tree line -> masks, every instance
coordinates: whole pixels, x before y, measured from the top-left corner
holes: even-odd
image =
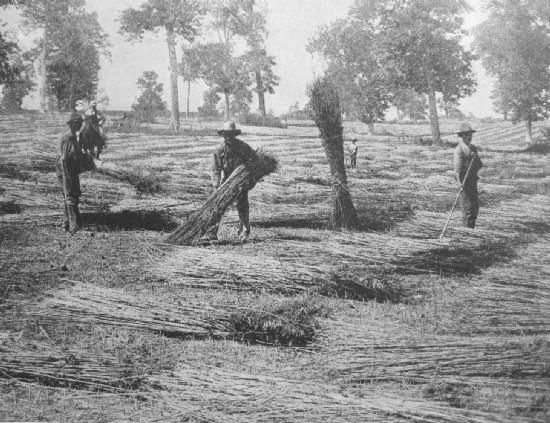
[[[273,93],[280,79],[274,74],[275,58],[267,53],[265,42],[267,37],[266,22],[266,10],[258,6],[255,0],[147,0],[138,7],[125,9],[118,18],[121,33],[129,40],[141,40],[148,32],[165,36],[169,59],[171,128],[178,130],[180,117],[178,81],[181,76],[187,84],[187,116],[189,112],[189,94],[191,81],[201,79],[210,87],[204,95],[204,113],[217,113],[218,103],[223,99],[225,117],[249,111],[254,92],[258,98],[258,108],[262,116],[266,115],[265,93]],[[48,94],[57,99],[56,108],[69,111],[77,98],[90,98],[96,96],[101,55],[109,56],[109,43],[95,13],[85,12],[85,0],[0,0],[0,6],[14,6],[19,9],[25,26],[30,30],[40,28],[43,34],[38,45],[25,56],[15,42],[9,41],[0,33],[0,51],[3,69],[0,75],[0,83],[9,86],[7,92],[17,89],[20,102],[33,86],[33,78],[37,78],[40,97],[40,110],[46,111]],[[155,78],[154,73],[146,72],[137,83],[140,89],[147,89]],[[34,75],[33,62],[39,62],[38,75]],[[198,39],[215,39],[215,41],[197,42]],[[245,51],[238,55],[236,46]],[[178,53],[178,44],[184,47]],[[18,88],[24,83],[24,89]]]
[[[447,115],[458,114],[458,100],[472,94],[476,87],[472,66],[473,59],[480,58],[486,70],[496,81],[492,96],[495,109],[516,121],[526,121],[526,140],[532,143],[531,122],[548,117],[550,110],[550,4],[547,0],[490,0],[486,1],[487,19],[475,28],[473,48],[469,49],[464,46],[464,16],[470,9],[466,0],[356,0],[347,17],[320,29],[308,45],[309,52],[321,54],[327,61],[327,76],[333,83],[342,99],[342,111],[350,117],[366,123],[372,128],[374,122],[382,119],[391,105],[395,106],[400,114],[406,114],[413,118],[422,116],[427,105],[433,141],[437,143],[441,141],[437,104]]]
[[[507,119],[526,122],[526,141],[532,142],[532,122],[547,118],[550,112],[550,3],[546,0],[486,0],[486,20],[473,30],[474,42],[470,48],[465,47],[464,15],[470,10],[466,0],[356,0],[346,17],[319,29],[307,47],[308,52],[322,55],[327,61],[326,74],[338,89],[342,111],[347,117],[365,122],[372,128],[373,122],[383,119],[390,106],[396,106],[399,117],[422,118],[426,112],[430,120],[433,141],[440,142],[438,107],[448,116],[460,115],[457,107],[460,99],[472,94],[476,86],[471,64],[477,57],[495,81],[492,98],[495,109]],[[120,31],[129,40],[140,40],[148,33],[157,33],[165,37],[169,55],[171,127],[179,128],[178,80],[182,77],[187,87],[187,115],[189,111],[189,92],[193,81],[200,79],[208,85],[200,111],[205,114],[216,114],[221,103],[226,120],[236,114],[249,112],[253,97],[257,97],[259,111],[266,116],[266,94],[273,93],[280,80],[274,72],[275,58],[267,52],[266,10],[255,0],[145,0],[139,7],[126,9],[119,15]],[[40,94],[40,108],[45,111],[48,94],[55,99],[59,110],[69,110],[77,98],[96,97],[101,56],[109,56],[109,43],[95,13],[86,12],[84,0],[0,0],[0,7],[13,6],[19,9],[24,25],[29,31],[39,29],[42,35],[35,48],[25,52],[0,29],[0,85],[4,86],[2,102],[4,108],[20,108],[23,97],[37,84]],[[159,100],[159,86],[153,73],[146,73],[137,85]],[[33,63],[40,63],[36,72]]]
[[[9,77],[0,79],[5,86],[2,102],[4,107],[11,110],[20,109],[23,97],[28,94],[35,84],[34,79],[38,79],[38,87],[40,95],[40,110],[45,111],[47,107],[46,101],[50,93],[56,100],[58,109],[65,110],[73,105],[77,98],[86,98],[96,94],[100,64],[100,54],[108,55],[107,37],[98,22],[96,14],[85,12],[85,0],[23,0],[17,1],[1,0],[0,7],[12,5],[19,8],[23,25],[28,32],[38,30],[42,35],[38,44],[29,51],[23,52],[13,41],[8,49],[0,47],[3,53],[3,66],[9,69]],[[38,75],[35,75],[34,64],[35,60],[39,62]],[[6,39],[5,35],[1,34],[2,38]]]

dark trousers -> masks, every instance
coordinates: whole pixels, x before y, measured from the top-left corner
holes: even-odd
[[[63,228],[67,231],[74,233],[82,228],[82,221],[81,216],[78,205],[79,199],[74,197],[66,198],[63,192],[64,202],[64,207]]]
[[[62,188],[62,193],[64,201],[64,205],[63,212],[64,216],[62,225],[65,230],[74,233],[82,228],[82,220],[78,205],[80,196],[80,183],[78,174],[71,174],[68,172],[63,178],[63,171],[60,163],[58,161],[57,168],[57,175]]]
[[[477,188],[477,184],[474,186],[466,187],[461,194],[462,218],[462,222],[464,227],[475,228],[476,221],[479,211],[479,201]]]
[[[245,191],[239,195],[236,202],[236,206],[239,217],[239,228],[238,233],[240,234],[244,232],[247,236],[250,232],[249,215],[249,210],[248,191]],[[218,231],[220,222],[218,222],[209,229],[208,234],[211,236],[217,236]]]
[[[352,155],[350,156],[351,168],[354,169],[358,166],[356,166],[357,159],[357,155]]]

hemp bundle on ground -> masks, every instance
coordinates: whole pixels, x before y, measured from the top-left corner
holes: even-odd
[[[237,167],[226,181],[212,194],[201,208],[190,215],[186,222],[172,233],[165,241],[169,243],[181,245],[191,245],[196,244],[201,237],[206,233],[208,229],[220,220],[226,210],[237,198],[243,191],[252,189],[262,178],[277,170],[278,162],[274,157],[261,151],[257,152],[258,160],[254,165],[250,166],[241,165]]]
[[[316,80],[309,90],[310,101],[313,111],[315,122],[320,131],[323,144],[332,175],[333,208],[330,218],[330,224],[333,229],[343,228],[350,229],[357,227],[358,223],[356,212],[347,183],[347,177],[345,168],[343,142],[343,129],[341,119],[341,110],[339,97],[335,87],[325,76]]]

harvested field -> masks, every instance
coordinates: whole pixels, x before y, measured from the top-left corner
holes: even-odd
[[[82,209],[84,230],[71,237],[60,230],[61,196],[56,175],[47,164],[49,151],[34,151],[33,145],[53,145],[64,130],[65,115],[0,115],[3,139],[0,143],[0,340],[0,420],[133,421],[205,421],[544,422],[550,420],[550,222],[548,156],[524,150],[522,127],[505,122],[471,123],[479,130],[474,137],[485,165],[479,176],[481,209],[476,230],[462,229],[457,210],[443,239],[438,240],[457,190],[452,178],[452,148],[422,145],[414,139],[429,133],[428,125],[377,124],[375,137],[362,124],[344,123],[344,138],[358,137],[358,169],[347,174],[361,228],[353,232],[328,230],[331,195],[330,173],[316,128],[306,123],[286,129],[244,127],[241,139],[274,155],[280,166],[250,192],[251,237],[245,244],[237,239],[237,211],[231,205],[221,221],[220,240],[191,246],[165,245],[164,240],[210,197],[210,157],[220,138],[214,135],[217,123],[185,122],[183,134],[176,137],[156,128],[139,133],[110,130],[108,148],[101,157],[145,181],[151,189],[139,189],[135,180],[96,174],[82,174]],[[442,121],[442,132],[451,134],[461,122]],[[535,137],[546,123],[535,126]],[[456,136],[444,136],[451,145]]]

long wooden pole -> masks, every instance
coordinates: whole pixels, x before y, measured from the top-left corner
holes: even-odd
[[[443,237],[450,222],[452,215],[457,204],[459,199],[460,195],[464,189],[464,183],[466,180],[470,172],[473,163],[475,159],[475,156],[470,162],[469,166],[465,175],[461,184],[460,182],[460,188],[458,193],[453,204],[446,222],[441,234],[439,238],[440,241]]]

